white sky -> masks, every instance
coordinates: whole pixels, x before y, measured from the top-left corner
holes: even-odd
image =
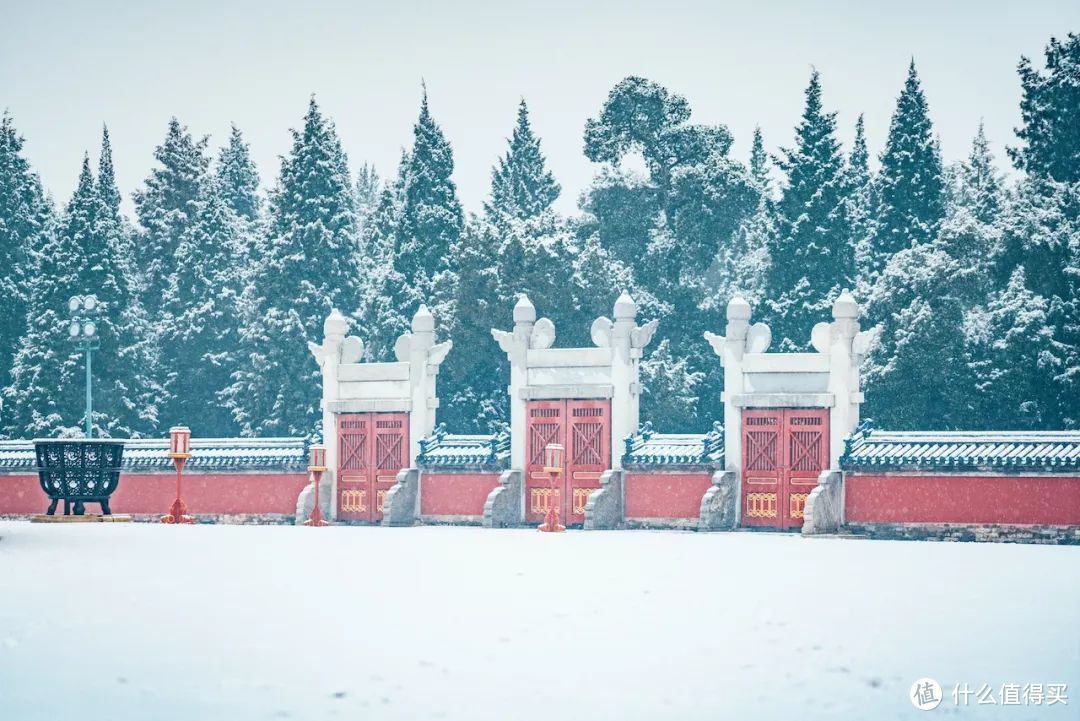
[[[596,170],[581,154],[584,121],[597,113],[612,85],[629,74],[644,75],[689,98],[696,122],[727,124],[736,137],[735,153],[745,159],[754,125],[761,124],[769,150],[790,143],[812,64],[822,72],[826,108],[838,110],[843,141],[850,142],[857,113],[865,112],[872,153],[879,153],[910,56],[916,59],[946,160],[964,156],[981,117],[1001,166],[1018,120],[1019,83],[1014,69],[1021,53],[1039,58],[1049,37],[1080,30],[1080,6],[1075,0],[854,2],[757,2],[596,0],[402,2],[235,2],[223,10],[213,2],[100,2],[0,0],[0,107],[10,110],[27,142],[26,153],[57,201],[65,202],[74,187],[84,148],[96,159],[102,121],[109,124],[121,190],[127,200],[145,178],[172,114],[198,134],[209,134],[215,151],[235,121],[249,140],[265,187],[271,185],[311,92],[336,123],[354,171],[365,161],[374,163],[384,178],[394,174],[401,147],[409,145],[424,78],[434,114],[454,147],[458,188],[467,210],[477,210],[489,191],[490,169],[512,128],[519,96],[527,99],[550,166],[565,190],[557,207],[569,212]]]

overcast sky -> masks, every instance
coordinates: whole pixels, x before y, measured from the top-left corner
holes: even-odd
[[[525,96],[550,166],[565,189],[557,207],[570,212],[596,170],[582,155],[584,120],[597,113],[612,85],[627,75],[644,75],[689,98],[695,123],[725,123],[736,136],[734,153],[745,159],[754,125],[761,124],[769,150],[791,142],[812,65],[821,70],[826,108],[838,111],[842,140],[850,143],[857,114],[864,111],[872,153],[880,152],[909,59],[914,56],[947,161],[964,157],[981,117],[1000,164],[1005,166],[1004,145],[1013,143],[1020,93],[1015,67],[1022,53],[1039,59],[1047,39],[1080,30],[1080,4],[1076,0],[851,2],[659,0],[492,2],[480,0],[428,2],[235,2],[145,2],[0,0],[0,17],[6,27],[0,45],[0,107],[10,110],[27,142],[25,152],[58,202],[65,202],[74,187],[83,150],[96,157],[102,122],[110,126],[120,188],[127,202],[153,165],[152,153],[173,114],[196,134],[209,134],[215,152],[235,121],[250,143],[265,187],[271,185],[311,93],[337,125],[354,170],[371,161],[384,178],[394,173],[401,147],[409,145],[424,78],[433,113],[454,147],[458,188],[467,210],[477,210],[489,191],[490,169],[512,129],[518,100]]]

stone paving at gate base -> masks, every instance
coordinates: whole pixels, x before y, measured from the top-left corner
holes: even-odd
[[[940,682],[945,698],[936,712],[971,719],[1075,719],[1080,699],[1080,550],[1076,547],[809,539],[778,533],[572,532],[560,535],[454,527],[168,527],[152,524],[37,525],[9,520],[0,524],[0,718],[22,721],[67,719],[465,719],[891,719],[926,718],[908,699],[913,682],[926,676]],[[1039,706],[955,705],[950,694],[958,683],[976,687],[1035,683],[1068,685],[1068,703]]]

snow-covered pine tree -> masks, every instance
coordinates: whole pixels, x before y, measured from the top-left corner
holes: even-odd
[[[641,417],[652,422],[659,430],[680,431],[687,427],[697,427],[701,425],[697,416],[697,410],[700,392],[699,386],[705,377],[705,373],[693,370],[686,357],[676,357],[671,351],[669,339],[665,338],[640,363],[640,380],[643,388],[641,402],[647,413]]]
[[[243,225],[230,206],[219,178],[210,177],[205,184],[194,221],[185,233],[177,250],[177,269],[163,307],[164,320],[160,338],[164,381],[168,400],[161,412],[164,426],[187,425],[200,437],[228,437],[236,434],[236,426],[229,409],[217,396],[231,384],[231,373],[237,368],[239,275],[234,250]]]
[[[410,328],[411,314],[419,304],[428,300],[418,298],[394,264],[399,208],[399,199],[393,186],[388,185],[380,192],[377,204],[365,220],[361,236],[360,273],[361,281],[359,306],[355,314],[357,334],[363,338],[370,360],[390,360],[395,340]]]
[[[857,119],[855,139],[845,167],[845,216],[848,222],[850,242],[853,248],[856,276],[852,286],[857,298],[864,299],[869,298],[871,277],[873,270],[873,260],[870,244],[877,204],[873,179],[869,164],[869,154],[865,133],[864,117],[861,113]]]
[[[878,281],[868,305],[868,315],[882,320],[880,337],[868,356],[864,369],[866,392],[865,414],[885,428],[930,430],[967,428],[977,421],[977,401],[964,332],[966,283],[960,264],[946,252],[931,243],[921,243],[893,254]]]
[[[259,193],[259,178],[257,169],[251,157],[249,144],[244,140],[241,132],[235,124],[231,124],[229,142],[220,149],[216,165],[216,186],[225,204],[236,217],[253,224],[259,220],[262,209],[262,199]]]
[[[463,212],[452,176],[454,165],[452,149],[430,111],[425,87],[418,119],[414,127],[414,145],[408,156],[408,167],[404,179],[403,197],[397,224],[398,247],[393,266],[405,279],[408,285],[431,305],[440,273],[452,270],[452,249],[460,239],[464,223]]]
[[[517,120],[506,154],[499,158],[492,172],[491,200],[485,204],[485,210],[489,217],[501,212],[516,219],[526,219],[535,217],[550,208],[561,192],[561,188],[550,171],[545,166],[545,160],[540,148],[540,141],[533,132],[526,103],[523,98],[519,104]]]
[[[319,372],[306,347],[306,341],[321,342],[322,324],[332,307],[348,314],[357,307],[359,292],[358,236],[354,187],[334,124],[323,116],[313,96],[301,129],[292,131],[293,143],[289,154],[283,157],[278,182],[270,197],[269,237],[255,282],[249,289],[245,305],[249,310],[242,333],[240,365],[223,397],[244,435],[309,435],[315,433],[319,419]]]
[[[807,346],[813,325],[823,317],[842,288],[850,285],[854,275],[854,252],[850,242],[844,211],[845,191],[844,162],[836,135],[836,113],[822,111],[820,74],[814,69],[807,89],[805,109],[796,131],[796,142],[793,148],[783,149],[777,163],[787,176],[782,195],[777,205],[778,227],[769,254],[771,261],[766,285],[770,323],[776,348],[793,351]]]
[[[1020,105],[1022,124],[1015,132],[1022,142],[1018,148],[1009,148],[1009,154],[1018,168],[1027,172],[1031,177],[1059,182],[1072,183],[1080,181],[1080,124],[1077,120],[1077,109],[1080,105],[1080,36],[1070,32],[1064,42],[1052,37],[1045,50],[1045,70],[1035,68],[1027,57],[1022,57],[1018,67],[1023,93]]]
[[[154,155],[160,166],[153,169],[145,182],[145,188],[134,193],[135,206],[142,231],[135,243],[133,258],[141,276],[140,295],[141,304],[150,316],[158,314],[176,268],[176,252],[183,236],[197,213],[197,205],[210,162],[206,154],[207,138],[196,140],[174,117],[169,122],[165,141],[155,149]]]
[[[893,253],[920,243],[929,243],[936,237],[939,225],[945,213],[944,182],[941,157],[933,133],[926,100],[912,59],[905,83],[893,115],[877,181],[878,208],[870,247],[872,272],[879,273]]]
[[[83,355],[67,337],[68,301],[72,295],[96,294],[101,304],[97,325],[100,347],[94,351],[94,432],[109,436],[128,436],[146,429],[154,421],[154,409],[142,407],[149,394],[139,394],[142,389],[129,357],[130,347],[128,308],[124,305],[129,295],[120,258],[121,247],[114,231],[115,220],[100,221],[108,209],[116,187],[96,187],[88,157],[84,157],[77,188],[64,211],[56,232],[36,254],[35,280],[27,319],[27,331],[21,340],[8,393],[14,434],[26,437],[80,434],[84,410]]]
[[[982,427],[993,429],[1043,429],[1059,423],[1055,376],[1061,369],[1056,360],[1054,329],[1050,322],[1050,303],[1028,290],[1023,265],[1014,270],[1006,288],[991,295],[987,306],[973,314],[968,323],[978,404],[977,411],[972,420]]]
[[[47,241],[47,232],[52,220],[52,208],[46,199],[38,177],[22,154],[24,140],[15,129],[13,117],[6,110],[0,118],[0,298],[4,299],[0,304],[0,392],[9,384],[13,362],[26,326],[27,311],[32,289],[30,281],[34,269],[33,251],[41,249]],[[10,432],[8,419],[12,412],[10,401],[5,401],[5,408],[0,408],[0,438]]]
[[[163,391],[155,376],[159,347],[134,290],[134,271],[131,258],[132,229],[120,211],[121,196],[115,178],[110,137],[106,126],[103,133],[96,185],[97,207],[92,246],[88,247],[85,261],[87,265],[80,293],[96,293],[103,309],[99,324],[101,332],[101,347],[95,355],[102,363],[95,362],[95,388],[102,389],[98,406],[113,426],[107,426],[115,433],[149,434],[157,427]]]
[[[363,225],[367,218],[376,208],[380,199],[382,184],[378,173],[373,165],[364,163],[357,177],[356,185],[357,205],[357,212],[359,221]]]
[[[768,157],[764,147],[763,136],[760,125],[756,125],[753,134],[749,165],[751,178],[760,189],[761,194],[771,199],[772,189]]]

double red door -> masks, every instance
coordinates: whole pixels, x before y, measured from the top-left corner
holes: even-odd
[[[409,434],[407,413],[357,413],[338,415],[338,444],[337,507],[339,519],[374,522],[381,521],[385,494],[395,484],[397,472],[408,465]]]
[[[585,505],[591,492],[598,488],[601,474],[610,468],[611,451],[610,444],[611,420],[609,400],[553,400],[529,402],[527,409],[527,427],[525,511],[527,522],[541,523],[551,503],[558,506],[563,524],[583,524]],[[544,471],[544,449],[550,442],[564,445],[564,471],[556,480],[553,488],[551,476]]]
[[[744,526],[760,526],[784,529],[802,528],[805,503],[821,472],[828,467],[828,409],[769,409],[765,410],[744,410],[742,417],[742,517]]]

